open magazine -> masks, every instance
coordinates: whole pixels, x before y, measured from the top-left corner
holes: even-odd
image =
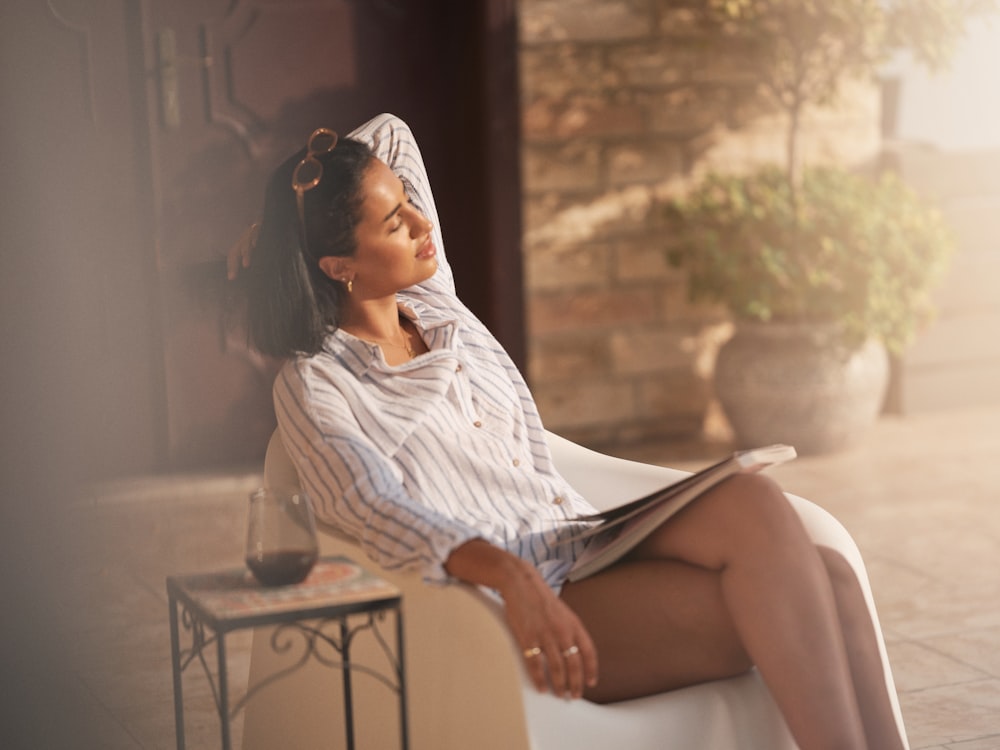
[[[796,458],[796,450],[791,446],[779,444],[735,453],[728,457],[679,481],[638,499],[599,513],[575,517],[572,521],[597,521],[595,525],[572,537],[574,539],[593,537],[570,571],[568,577],[570,581],[579,580],[595,573],[617,561],[636,546],[665,521],[701,495],[731,475],[741,472],[753,472]]]

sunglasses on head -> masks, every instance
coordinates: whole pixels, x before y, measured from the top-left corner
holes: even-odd
[[[292,174],[291,185],[296,194],[300,233],[304,251],[308,252],[304,205],[304,196],[306,192],[316,187],[321,181],[323,174],[323,165],[316,157],[334,150],[338,140],[337,132],[327,128],[316,128],[307,140],[306,153],[302,160],[297,164]]]

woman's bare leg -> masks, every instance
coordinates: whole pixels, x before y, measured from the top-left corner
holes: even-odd
[[[710,491],[644,541],[626,561],[594,577],[565,586],[562,598],[578,613],[596,643],[601,661],[601,681],[591,696],[596,700],[614,700],[731,674],[750,660],[760,671],[800,747],[806,750],[825,748],[867,748],[865,735],[831,582],[821,555],[809,539],[796,513],[773,482],[758,475],[737,475]],[[681,569],[665,562],[674,560],[702,570],[683,574],[683,582],[669,582]],[[699,633],[683,629],[687,618],[695,619]]]
[[[845,638],[851,673],[869,747],[902,750],[903,746],[890,699],[876,633],[864,595],[853,568],[839,552],[826,547],[818,547],[819,552],[828,571],[834,592],[841,628]]]
[[[585,698],[600,703],[612,702],[656,693],[744,673],[754,666],[742,645],[722,594],[719,574],[674,560],[628,560],[583,581],[566,585],[561,596],[583,621],[595,643],[599,660],[599,681],[595,688],[585,690]]]

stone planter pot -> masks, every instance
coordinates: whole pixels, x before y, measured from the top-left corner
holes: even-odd
[[[714,378],[717,396],[741,446],[750,447],[778,443],[792,444],[801,455],[835,451],[851,445],[873,424],[880,411],[888,381],[888,356],[882,344],[872,339],[853,351],[839,343],[833,326],[799,324],[740,322],[736,327],[734,335],[719,351]]]

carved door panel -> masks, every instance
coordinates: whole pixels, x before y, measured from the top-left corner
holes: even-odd
[[[420,70],[408,62],[421,26],[413,4],[380,0],[232,0],[198,1],[157,0],[146,5],[142,22],[147,78],[158,278],[164,355],[168,452],[173,466],[209,465],[259,459],[273,424],[270,390],[277,364],[248,351],[238,316],[229,314],[222,258],[230,244],[257,215],[267,175],[283,158],[303,144],[311,129],[323,123],[343,131],[392,104],[405,110],[420,93],[406,93],[401,83]]]

